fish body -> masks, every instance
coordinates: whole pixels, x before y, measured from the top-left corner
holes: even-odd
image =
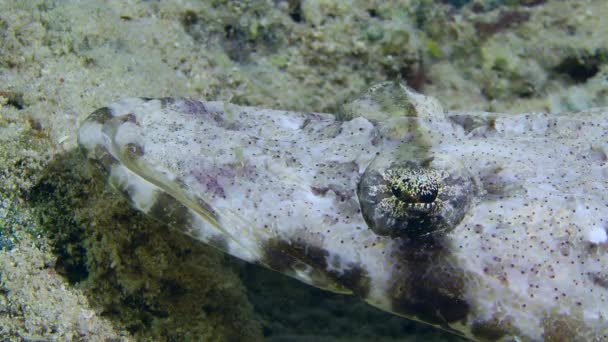
[[[340,115],[273,110],[178,98],[148,99],[136,98],[124,99],[93,112],[81,125],[78,142],[88,158],[105,168],[110,183],[126,195],[134,207],[184,233],[246,261],[265,266],[325,290],[353,294],[378,308],[415,320],[421,321],[475,340],[608,340],[608,108],[561,114],[534,113],[516,114],[445,112],[436,101],[394,82],[375,86],[344,106]]]

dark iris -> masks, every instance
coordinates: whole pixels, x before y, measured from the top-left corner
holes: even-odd
[[[394,187],[391,187],[392,194],[396,197],[400,199],[401,193],[401,189],[397,187],[393,186]]]
[[[424,182],[420,182],[412,181],[411,177],[401,179],[402,184],[392,186],[391,189],[392,194],[401,201],[408,203],[433,203],[436,199],[438,195],[438,186],[436,182],[432,180],[425,179]],[[417,186],[413,185],[417,183]]]
[[[430,203],[434,202],[438,194],[438,191],[436,187],[434,187],[429,191],[427,191],[423,194],[419,194],[418,198],[420,203]]]

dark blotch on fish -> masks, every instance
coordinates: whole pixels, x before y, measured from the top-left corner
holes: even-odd
[[[464,274],[449,259],[449,249],[441,236],[436,236],[423,241],[417,240],[403,239],[399,248],[399,260],[403,263],[396,267],[393,276],[391,293],[392,291],[392,310],[407,317],[413,317],[429,323],[438,325],[447,330],[459,334],[447,325],[459,321],[464,323],[470,311],[470,304],[464,299],[465,289]]]
[[[272,268],[278,271],[283,272],[296,268],[296,265],[302,262],[323,273],[329,279],[341,286],[350,290],[355,294],[363,298],[368,296],[370,289],[370,279],[366,270],[359,265],[354,265],[342,272],[333,271],[328,271],[327,264],[328,251],[318,247],[311,245],[304,241],[298,240],[289,240],[271,239],[265,244],[264,249],[265,254],[263,262]]]
[[[87,117],[87,121],[92,121],[100,124],[104,124],[113,118],[111,111],[108,107],[104,107],[96,110]]]

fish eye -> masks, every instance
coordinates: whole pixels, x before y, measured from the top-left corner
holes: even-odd
[[[379,235],[416,239],[423,238],[432,234],[449,232],[463,219],[477,191],[477,187],[472,177],[457,161],[446,158],[441,159],[437,158],[431,161],[420,162],[414,161],[384,163],[380,162],[370,164],[359,181],[357,192],[363,216],[370,229]]]

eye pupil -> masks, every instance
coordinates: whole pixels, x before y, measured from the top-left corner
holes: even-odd
[[[404,177],[391,186],[391,191],[393,195],[401,201],[407,203],[433,203],[436,199],[438,195],[438,185],[436,180],[430,177],[420,170],[414,169],[409,171],[415,173],[409,177]]]
[[[418,196],[420,202],[425,203],[430,203],[434,202],[437,197],[438,193],[437,189],[435,188],[434,188],[429,191],[427,191],[423,193]]]
[[[398,198],[401,198],[401,194],[402,192],[400,188],[393,186],[391,189],[393,195]]]

